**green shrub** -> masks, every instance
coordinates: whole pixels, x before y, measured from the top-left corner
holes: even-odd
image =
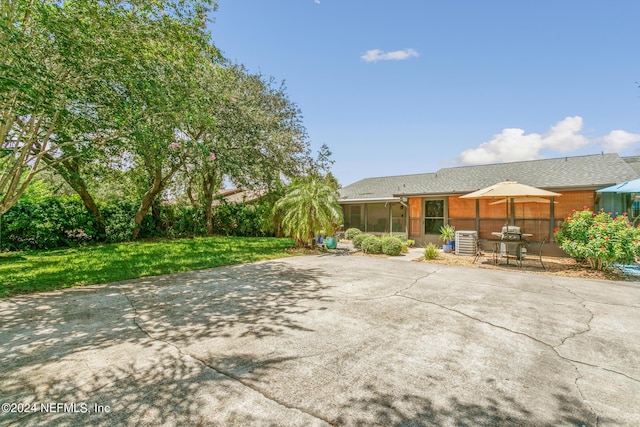
[[[424,248],[424,255],[425,259],[429,260],[437,258],[439,253],[438,249],[435,244],[431,243],[428,243]]]
[[[100,206],[101,213],[104,219],[105,231],[105,240],[108,242],[122,242],[130,240],[135,226],[133,218],[138,206],[135,202],[126,200],[121,200]],[[141,229],[141,235],[143,234]]]
[[[0,240],[2,248],[11,250],[52,249],[73,246],[95,239],[96,232],[95,221],[78,197],[49,197],[40,202],[19,201],[1,217],[2,227],[0,227]]]
[[[636,257],[640,255],[640,228],[635,228],[630,225],[626,214],[612,218],[611,214],[602,211],[597,214],[585,208],[581,211],[573,211],[555,232],[555,239],[559,246],[570,256],[578,260],[586,260],[593,269],[606,269],[612,262],[632,263]]]
[[[345,239],[349,240],[353,240],[354,237],[362,233],[362,231],[357,228],[350,228],[345,231]]]
[[[362,251],[369,254],[378,254],[382,253],[382,243],[381,239],[374,235],[369,235],[364,238],[361,244]]]
[[[214,233],[230,236],[263,237],[267,234],[263,229],[267,228],[264,220],[266,207],[261,205],[254,205],[246,203],[229,203],[224,201],[215,208],[213,223],[213,227]]]
[[[398,256],[402,252],[404,245],[402,241],[396,237],[388,236],[381,239],[381,245],[382,253],[392,256]]]
[[[353,237],[352,242],[355,248],[360,249],[361,249],[361,245],[363,241],[366,237],[371,236],[370,234],[360,233],[362,234],[357,234]]]
[[[196,209],[189,205],[177,205],[170,205],[162,206],[160,212],[160,229],[164,237],[183,237],[202,236],[207,234],[203,210]]]

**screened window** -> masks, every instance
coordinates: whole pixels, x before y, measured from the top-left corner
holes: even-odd
[[[383,203],[379,204],[367,204],[367,225],[366,232],[388,232],[389,220],[389,211],[387,206]]]
[[[352,228],[357,228],[363,231],[362,210],[362,205],[344,205],[344,213],[345,229]]]
[[[406,232],[406,218],[405,220],[406,210],[404,206],[398,203],[391,205],[392,219],[392,232]]]
[[[440,234],[440,229],[444,224],[444,202],[443,198],[438,200],[425,200],[425,234]]]

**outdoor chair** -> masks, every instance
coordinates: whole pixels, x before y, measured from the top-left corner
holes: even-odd
[[[472,234],[474,242],[475,252],[475,257],[473,261],[473,264],[475,264],[481,255],[482,256],[486,256],[489,254],[485,254],[481,244],[477,235],[478,234]],[[492,250],[491,254],[494,261],[495,263],[495,255]]]
[[[548,240],[549,236],[548,235],[543,238],[543,240],[539,242],[530,242],[527,246],[527,252],[524,260],[523,261],[528,259],[529,257],[533,257],[534,261],[538,261],[546,272],[546,267],[542,260],[542,251],[543,247],[547,240]]]

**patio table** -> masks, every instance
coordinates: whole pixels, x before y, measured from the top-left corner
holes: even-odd
[[[504,245],[505,250],[504,250],[506,261],[506,266],[510,265],[509,261],[512,257],[516,259],[517,267],[522,268],[522,250],[529,242],[524,238],[533,236],[533,234],[524,233],[520,234],[520,238],[516,239],[503,239],[503,233],[499,232],[491,232],[492,236],[501,237],[498,239],[488,239],[493,245],[493,261],[495,265],[498,265],[499,258],[502,257],[502,245]],[[515,255],[510,255],[511,249],[515,247]]]

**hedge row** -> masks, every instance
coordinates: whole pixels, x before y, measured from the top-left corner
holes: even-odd
[[[406,251],[407,249],[407,241],[395,236],[385,236],[380,238],[375,235],[363,233],[358,229],[354,228],[350,228],[345,232],[345,237],[350,236],[354,246],[366,253],[373,254],[379,254],[381,253],[392,256],[397,256]]]
[[[99,205],[104,227],[99,227],[96,220],[88,211],[77,196],[48,198],[38,203],[20,201],[0,217],[0,250],[17,250],[52,249],[77,246],[82,244],[94,242],[120,242],[130,240],[135,225],[132,219],[139,205],[131,201],[117,201]],[[155,211],[145,216],[141,225],[140,238],[159,237],[183,237],[206,235],[206,226],[202,212],[186,205],[169,205],[156,207]],[[240,236],[263,236],[267,234],[263,229],[263,218],[266,208],[259,206],[255,207],[244,204],[228,204],[224,203],[216,207],[213,223],[213,234]]]

